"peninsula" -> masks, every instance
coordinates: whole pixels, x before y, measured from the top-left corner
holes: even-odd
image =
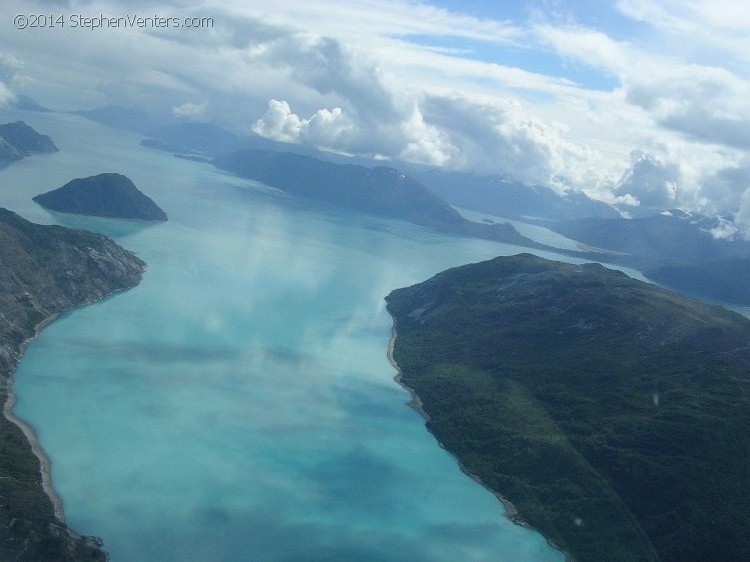
[[[155,204],[153,200],[141,192],[127,176],[115,173],[103,173],[94,176],[74,179],[57,189],[36,196],[32,199],[45,208],[56,211],[68,213],[102,217],[162,221],[167,221],[167,214]]]
[[[12,123],[0,124],[0,165],[5,164],[22,159],[32,154],[57,152],[59,150],[50,137],[39,133],[23,121],[18,121]]]
[[[442,232],[490,240],[532,248],[559,251],[536,242],[522,235],[509,223],[486,224],[469,221],[446,202],[435,195],[420,182],[394,168],[382,166],[372,168],[351,164],[339,164],[295,153],[252,149],[242,149],[218,157],[211,162],[217,167],[281,190],[293,196],[346,208],[362,213],[404,220]]]
[[[516,506],[521,517],[579,562],[608,560],[682,562],[750,560],[750,492],[746,484],[750,479],[750,320],[725,309],[673,293],[596,264],[572,265],[523,254],[450,269],[418,285],[393,291],[386,300],[397,331],[393,355],[400,369],[402,383],[416,393],[427,416],[427,427],[468,472]]]
[[[0,396],[5,414],[0,421],[0,560],[31,560],[92,561],[107,560],[99,539],[80,536],[65,525],[59,504],[50,485],[45,461],[33,439],[33,434],[12,416],[12,375],[28,342],[59,313],[97,301],[112,293],[133,287],[139,283],[146,264],[133,254],[102,235],[54,226],[32,224],[11,211],[0,208]]]

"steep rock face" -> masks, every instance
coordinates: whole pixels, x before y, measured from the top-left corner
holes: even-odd
[[[167,214],[155,204],[153,200],[139,191],[130,179],[123,175],[115,173],[103,173],[95,176],[74,179],[58,189],[36,196],[32,199],[46,208],[60,212],[114,218],[167,221]]]
[[[0,125],[0,162],[9,162],[21,159],[31,154],[40,153],[49,153],[58,151],[58,149],[49,136],[41,135],[30,126],[23,121],[19,121]]]
[[[429,418],[428,427],[471,473],[515,504],[522,516],[580,562],[601,560],[685,562],[750,560],[748,481],[750,477],[750,321],[738,314],[667,291],[595,264],[576,265],[553,262],[529,255],[518,255],[451,269],[415,286],[394,291],[386,298],[398,330],[394,354],[402,373],[402,382],[417,393]]]
[[[111,293],[133,287],[140,281],[145,264],[133,254],[102,235],[66,229],[62,227],[36,225],[5,209],[0,209],[0,401],[6,403],[11,375],[20,359],[24,343],[35,335],[41,324],[61,312],[96,301]],[[39,462],[20,428],[3,416],[0,423],[0,560],[104,560],[105,555],[95,540],[77,535],[56,518],[51,500],[43,490]]]
[[[25,156],[20,151],[10,143],[4,139],[0,137],[0,162],[6,162],[4,163],[20,160]]]

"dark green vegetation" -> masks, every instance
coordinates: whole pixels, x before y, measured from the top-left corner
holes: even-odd
[[[7,163],[18,160],[35,153],[45,153],[54,152],[58,150],[53,141],[48,136],[40,134],[22,120],[17,122],[9,123],[0,125],[0,164]]]
[[[540,249],[545,247],[521,235],[509,224],[480,224],[466,220],[448,204],[433,194],[421,183],[393,168],[385,167],[368,168],[363,166],[348,164],[338,164],[307,156],[292,153],[245,149],[222,156],[213,161],[215,165],[243,177],[259,181],[293,195],[351,209],[365,213],[404,220],[443,232],[492,240]]]
[[[31,223],[5,209],[0,209],[0,399],[4,405],[7,399],[11,376],[18,363],[25,343],[36,334],[40,325],[58,313],[99,300],[108,294],[135,286],[141,278],[145,263],[103,235],[66,229],[58,226],[42,226]],[[52,502],[43,490],[39,459],[34,455],[26,438],[18,426],[2,416],[0,420],[0,560],[56,561],[81,560],[105,560],[106,554],[98,548],[96,540],[76,535],[55,517]]]
[[[580,562],[605,560],[682,562],[750,560],[750,388],[750,321],[737,314],[635,280],[597,264],[569,265],[521,254],[448,270],[421,284],[392,292],[386,299],[398,331],[394,354],[405,384],[416,391],[429,418],[428,427],[468,471],[515,504],[524,518]]]
[[[36,196],[32,199],[42,206],[49,209],[62,212],[102,217],[166,221],[167,214],[155,204],[153,200],[139,191],[130,179],[123,175],[114,173],[103,173],[95,176],[74,179],[58,189]]]

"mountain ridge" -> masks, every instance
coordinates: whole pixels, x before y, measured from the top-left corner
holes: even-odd
[[[589,254],[583,251],[578,252],[557,249],[536,242],[522,235],[509,223],[484,224],[468,220],[417,180],[395,168],[380,166],[371,168],[355,164],[339,164],[296,153],[249,149],[242,149],[218,157],[212,161],[213,165],[246,178],[256,180],[295,196],[318,201],[371,214],[404,220],[445,233],[478,238],[583,257]]]

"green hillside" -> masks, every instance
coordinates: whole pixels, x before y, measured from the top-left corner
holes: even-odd
[[[526,254],[450,269],[421,284],[392,292],[386,299],[398,331],[394,355],[403,373],[403,383],[416,391],[429,418],[428,427],[468,471],[515,504],[524,519],[581,562],[606,560],[682,562],[750,560],[750,490],[750,321],[737,314],[660,289],[595,264],[575,265],[552,262]]]

